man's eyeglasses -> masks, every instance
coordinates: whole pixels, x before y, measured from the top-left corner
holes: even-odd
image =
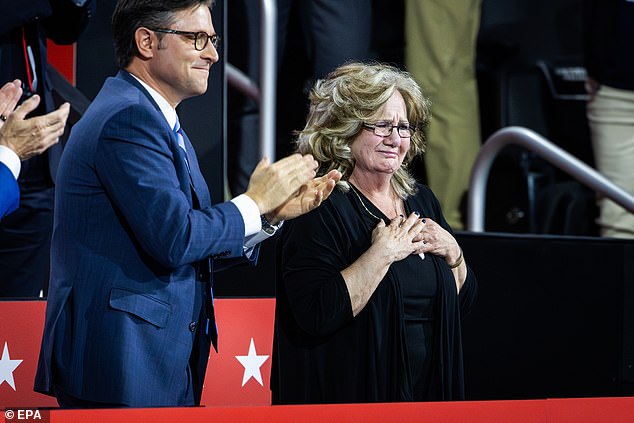
[[[169,29],[153,29],[154,32],[164,33],[171,34],[175,34],[185,36],[193,40],[195,49],[199,51],[204,50],[210,41],[212,45],[217,51],[220,46],[221,37],[217,34],[209,35],[205,32],[196,32],[184,31]]]
[[[375,135],[383,137],[389,137],[392,133],[393,129],[396,128],[398,135],[402,138],[410,138],[414,133],[416,129],[415,126],[407,124],[402,123],[397,125],[393,125],[390,123],[385,122],[381,122],[374,124],[364,123],[362,124],[365,129],[373,131]]]

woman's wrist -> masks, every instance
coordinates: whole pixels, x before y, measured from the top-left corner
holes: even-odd
[[[454,269],[458,267],[462,264],[464,260],[463,253],[462,249],[459,246],[459,255],[458,257],[453,263],[448,261],[449,262],[447,262],[450,268],[450,269]]]

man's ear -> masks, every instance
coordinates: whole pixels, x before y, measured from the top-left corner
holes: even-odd
[[[142,59],[147,59],[152,58],[154,54],[153,49],[158,42],[158,40],[154,32],[148,29],[143,27],[139,27],[135,32],[135,40],[136,44],[139,54]]]

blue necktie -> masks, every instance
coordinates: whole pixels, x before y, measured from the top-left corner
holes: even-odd
[[[187,150],[185,144],[184,138],[181,126],[178,118],[177,116],[176,121],[173,130],[176,136],[179,147],[183,149],[184,152],[185,162],[189,173],[190,169],[187,154]]]
[[[215,350],[217,351],[217,345],[218,335],[217,326],[215,318],[214,299],[211,272],[212,274],[211,263],[208,259],[199,261],[198,266],[205,266],[205,272],[197,272],[205,275],[202,281],[204,284],[204,296],[206,319],[205,332],[210,338]],[[191,175],[183,133],[177,116],[177,118],[173,130],[176,136],[179,147],[183,149],[186,164],[191,180]]]
[[[205,332],[210,338],[216,352],[218,351],[218,330],[215,316],[212,271],[212,264],[210,259],[204,259],[199,262],[198,266],[199,266],[199,273],[203,275],[205,308],[206,316],[206,323]],[[206,271],[200,272],[202,268]]]

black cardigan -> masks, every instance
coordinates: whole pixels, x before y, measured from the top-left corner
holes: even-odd
[[[353,192],[334,191],[328,200],[314,211],[286,223],[278,241],[278,261],[276,279],[276,311],[271,386],[274,404],[411,401],[413,397],[406,352],[402,297],[393,270],[394,263],[363,310],[353,318],[349,295],[340,271],[347,267],[369,248],[376,220],[368,215]],[[429,400],[452,400],[464,398],[463,365],[461,339],[461,316],[466,313],[475,298],[476,279],[470,268],[459,297],[456,292],[453,274],[443,258],[427,254],[426,259],[433,260],[437,280],[441,282],[438,288],[433,350],[432,385],[429,390]],[[418,193],[406,201],[407,212],[418,211],[421,217],[429,217],[451,231],[442,214],[438,200],[426,186],[419,186]],[[377,216],[383,216],[365,197],[364,204]]]

